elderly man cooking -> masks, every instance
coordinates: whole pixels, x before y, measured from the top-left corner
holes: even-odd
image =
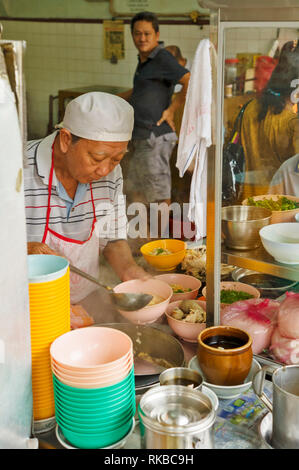
[[[67,105],[61,128],[45,138],[28,142],[27,149],[28,168],[24,168],[24,176],[28,253],[59,254],[66,257],[72,264],[99,279],[99,256],[101,248],[106,259],[121,280],[140,279],[149,277],[144,270],[135,263],[126,239],[127,231],[127,223],[124,198],[122,191],[123,182],[121,168],[119,164],[127,151],[128,142],[131,138],[134,120],[133,108],[122,98],[107,93],[93,92],[79,96]],[[71,303],[79,302],[97,287],[90,282],[71,272]]]

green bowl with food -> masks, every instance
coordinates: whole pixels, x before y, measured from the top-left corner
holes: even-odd
[[[242,205],[261,207],[271,210],[272,214],[270,223],[294,222],[294,218],[297,213],[299,213],[299,197],[288,195],[267,194],[269,195],[263,195],[250,197],[246,199],[242,202]]]

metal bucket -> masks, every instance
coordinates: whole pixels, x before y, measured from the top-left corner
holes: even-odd
[[[187,387],[179,385],[170,385],[153,388],[145,393],[142,397],[139,404],[138,411],[140,422],[141,446],[144,449],[210,449],[214,448],[214,437],[213,426],[216,418],[216,414],[209,398],[199,391],[192,390]]]

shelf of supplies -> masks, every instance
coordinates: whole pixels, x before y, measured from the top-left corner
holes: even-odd
[[[295,281],[299,281],[299,264],[285,264],[276,262],[274,258],[265,251],[263,247],[254,250],[246,251],[235,250],[229,249],[222,245],[222,262],[225,263],[243,268],[268,274]]]

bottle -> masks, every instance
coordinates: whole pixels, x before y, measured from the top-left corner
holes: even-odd
[[[235,58],[230,58],[232,59],[226,59],[225,62],[225,86],[230,85],[232,85],[232,89],[233,95],[235,95],[237,90],[237,65],[239,61],[239,60]]]

